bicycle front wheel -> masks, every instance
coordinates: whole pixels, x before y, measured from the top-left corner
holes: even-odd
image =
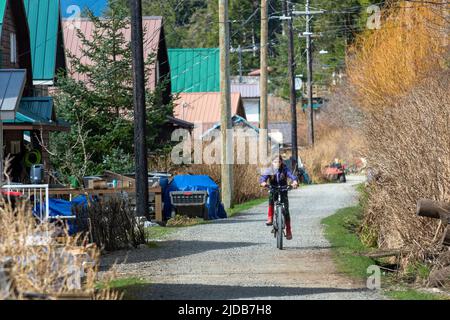
[[[276,216],[277,222],[277,244],[277,248],[281,250],[283,249],[283,235],[284,219],[284,215],[282,211],[282,207],[278,205],[277,210],[277,218]]]

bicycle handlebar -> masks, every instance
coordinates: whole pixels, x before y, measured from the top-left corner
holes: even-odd
[[[274,186],[268,185],[265,187],[269,189],[269,192],[278,191],[288,191],[293,189],[293,187],[292,185],[282,186]]]

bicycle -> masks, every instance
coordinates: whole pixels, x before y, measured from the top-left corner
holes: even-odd
[[[293,186],[269,186],[269,193],[275,194],[278,196],[274,200],[274,211],[273,227],[272,232],[277,240],[277,248],[281,250],[283,249],[283,240],[285,225],[285,209],[284,204],[281,199],[281,193],[286,191],[292,190]]]

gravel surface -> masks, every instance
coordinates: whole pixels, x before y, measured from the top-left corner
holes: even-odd
[[[257,206],[229,219],[215,221],[211,223],[181,229],[170,235],[155,248],[147,248],[124,252],[117,252],[104,257],[102,262],[106,267],[114,261],[118,261],[118,276],[147,278],[151,284],[142,287],[137,298],[149,299],[382,299],[380,293],[365,289],[365,283],[358,283],[337,272],[331,257],[330,246],[322,233],[321,219],[334,213],[337,209],[354,205],[357,200],[355,185],[363,181],[362,177],[350,176],[345,184],[313,185],[289,192],[292,222],[293,240],[284,242],[285,250],[278,250],[270,228],[265,226],[267,203]]]

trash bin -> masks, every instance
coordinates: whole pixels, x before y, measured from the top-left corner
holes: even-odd
[[[30,180],[32,184],[40,184],[43,182],[44,168],[42,164],[35,164],[34,166],[33,164],[30,170]]]

